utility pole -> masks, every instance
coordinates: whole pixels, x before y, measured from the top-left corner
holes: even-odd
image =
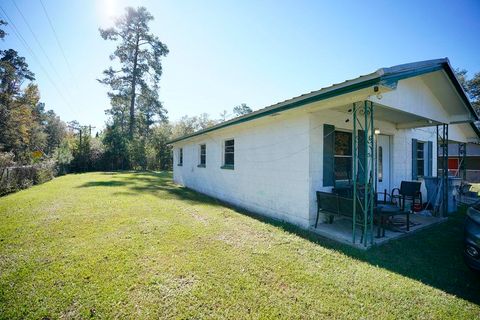
[[[91,125],[87,126],[89,127],[89,134],[91,137],[92,133],[92,129],[95,129],[96,127]]]
[[[87,168],[86,161],[86,160],[83,154],[83,149],[84,135],[88,133],[88,134],[91,138],[91,133],[95,126],[89,125],[80,125],[77,121],[73,121],[69,123],[68,127],[74,131],[78,131],[79,139],[79,146],[78,148],[80,152],[81,157],[80,158],[82,161],[81,168],[82,166],[84,172]]]
[[[97,128],[96,127],[91,125],[83,125],[83,126],[77,123],[70,123],[68,126],[69,128],[73,130],[77,130],[79,134],[80,145],[82,145],[82,137],[84,133],[84,132],[88,130],[89,134],[90,137],[93,129]]]
[[[68,124],[68,128],[72,129],[72,131],[73,131],[77,130],[79,133],[80,145],[82,145],[82,126],[77,123],[76,121],[73,121]]]

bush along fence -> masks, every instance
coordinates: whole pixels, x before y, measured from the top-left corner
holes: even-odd
[[[33,185],[41,184],[54,178],[57,173],[57,168],[55,160],[47,160],[35,164],[20,166],[15,165],[5,166],[0,166],[0,196],[1,196],[24,189],[28,188]]]

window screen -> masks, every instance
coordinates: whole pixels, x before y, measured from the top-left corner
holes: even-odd
[[[225,141],[224,152],[224,165],[227,166],[234,166],[234,141],[233,139],[231,140],[227,140]]]
[[[334,162],[334,166],[335,180],[351,180],[352,171],[352,134],[348,132],[339,131],[335,131]]]
[[[417,142],[417,175],[420,176],[424,176],[425,172],[425,160],[424,143],[422,142]]]
[[[200,144],[200,165],[205,166],[206,164],[206,144],[202,144],[201,146]]]

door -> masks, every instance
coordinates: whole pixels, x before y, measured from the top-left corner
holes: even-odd
[[[391,191],[390,180],[390,159],[391,153],[390,140],[390,136],[384,135],[378,135],[377,138],[377,192],[382,192],[386,189],[389,194]]]

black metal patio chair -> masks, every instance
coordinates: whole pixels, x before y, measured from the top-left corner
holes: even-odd
[[[421,188],[421,182],[417,181],[402,181],[400,187],[401,188],[395,188],[392,190],[391,197],[392,201],[394,202],[398,201],[398,203],[402,210],[405,210],[406,203],[407,201],[411,202],[411,207],[407,210],[414,211],[415,204],[422,206],[423,201],[422,200],[422,194],[420,190]]]

